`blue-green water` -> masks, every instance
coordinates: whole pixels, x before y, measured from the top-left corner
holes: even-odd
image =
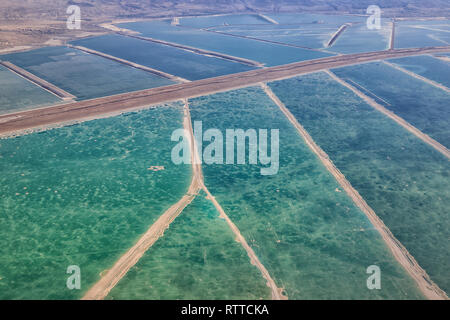
[[[191,168],[187,165],[176,166],[172,163],[170,137],[173,130],[182,126],[182,103],[175,103],[170,105],[111,118],[92,121],[77,125],[0,141],[0,253],[2,260],[0,267],[0,299],[78,299],[100,278],[100,272],[111,267],[122,254],[127,251],[161,214],[180,199],[187,189],[190,182]],[[78,265],[81,269],[81,290],[70,290],[66,288],[67,270],[68,265]],[[165,170],[155,172],[147,169],[151,166],[164,166]]]
[[[379,51],[388,49],[390,44],[391,26],[389,22],[382,20],[381,29],[374,29],[372,30],[368,29],[366,23],[359,24],[348,27],[337,39],[333,46],[328,50],[335,52],[346,54],[364,52]]]
[[[222,25],[240,25],[263,24],[268,24],[269,22],[262,18],[257,15],[247,14],[239,14],[237,15],[233,14],[228,15],[206,16],[193,17],[179,18],[180,25],[195,28],[205,28]]]
[[[161,21],[139,22],[118,24],[119,27],[137,31],[146,36],[167,41],[218,52],[234,56],[248,59],[263,63],[270,66],[285,64],[300,61],[320,58],[332,55],[327,53],[305,49],[267,43],[255,40],[239,38],[186,27],[178,27],[170,25],[170,20],[159,20]]]
[[[443,21],[404,21],[396,23],[395,40],[395,48],[425,47],[430,46],[445,46],[450,44],[450,34],[444,26],[450,26],[448,19]]]
[[[323,14],[301,13],[268,13],[267,16],[271,18],[276,20],[279,24],[300,24],[298,23],[307,24],[328,24],[341,25],[345,23],[352,22],[365,22],[367,18],[359,16],[345,15],[329,15]]]
[[[430,27],[438,29],[446,29],[444,28],[450,26],[450,20],[448,19],[441,19],[437,20],[406,20],[398,22],[404,25],[410,25]]]
[[[450,88],[450,62],[445,61],[428,55],[421,56],[407,57],[399,59],[392,59],[388,61],[398,65],[410,71],[442,84]]]
[[[251,264],[249,258],[240,243],[235,241],[235,237],[225,220],[221,219],[211,201],[207,200],[203,191],[176,219],[164,234],[145,254],[108,295],[108,299],[201,299],[205,300],[228,299],[270,299],[270,291],[259,270]]]
[[[5,55],[0,58],[7,60],[76,96],[78,100],[88,99],[167,85],[175,83],[167,79],[106,59],[77,50],[65,47],[46,47],[40,49],[13,54]]]
[[[73,41],[72,44],[87,47],[102,52],[165,72],[190,80],[196,80],[252,70],[254,67],[217,58],[200,55],[176,48],[147,41],[116,35],[101,36]]]
[[[450,215],[450,165],[448,159],[391,120],[368,105],[349,90],[322,73],[271,83],[270,86],[317,143],[330,157],[332,161],[384,222],[396,237],[408,250],[436,283],[444,290],[450,292],[450,279],[448,275],[450,264]]]
[[[32,108],[56,103],[61,101],[59,98],[47,91],[35,85],[29,81],[21,77],[2,66],[0,66],[0,114],[4,114]]]
[[[445,146],[450,148],[450,128],[449,124],[450,118],[450,94],[443,90],[385,64],[378,62],[370,63],[336,69],[333,70],[338,76],[344,79],[349,79],[371,92],[385,101],[384,106]]]
[[[319,49],[325,47],[328,41],[339,26],[333,26],[320,24],[300,25],[272,25],[260,25],[254,26],[250,25],[242,26],[232,26],[216,27],[210,30],[227,33],[240,36],[246,36],[264,40],[277,42],[311,48],[315,48]]]
[[[278,286],[283,288],[290,299],[413,299],[421,297],[412,281],[395,261],[379,235],[362,212],[352,202],[336,181],[307,147],[297,132],[275,104],[268,98],[260,88],[250,88],[193,99],[191,103],[192,120],[203,120],[203,131],[213,127],[221,130],[238,128],[245,129],[280,129],[280,168],[278,174],[270,176],[262,176],[257,165],[203,165],[205,184],[240,230]],[[366,286],[366,268],[374,264],[382,268],[382,290],[369,290]]]

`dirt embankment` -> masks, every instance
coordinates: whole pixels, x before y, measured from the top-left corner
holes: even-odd
[[[57,96],[64,100],[73,100],[77,97],[50,83],[19,67],[10,62],[6,61],[0,61],[0,64],[7,68],[18,75],[24,78]]]
[[[379,104],[373,99],[367,96],[362,92],[357,89],[350,84],[336,76],[335,74],[328,70],[324,71],[332,78],[355,93],[357,95],[373,108],[387,116],[403,127],[424,142],[428,144],[435,149],[441,153],[446,157],[450,159],[450,152],[447,148],[418,129],[391,111]]]
[[[191,161],[193,173],[191,184],[187,192],[180,201],[175,204],[162,214],[158,219],[138,241],[135,245],[126,252],[101,278],[82,298],[84,300],[103,300],[109,293],[125,275],[140,259],[151,246],[162,236],[169,226],[195,198],[200,190],[204,190],[207,195],[207,199],[211,200],[220,214],[221,218],[225,219],[236,237],[237,241],[241,244],[248,254],[251,263],[257,267],[267,282],[268,287],[271,289],[272,299],[276,300],[287,299],[282,293],[282,289],[278,288],[268,272],[249,245],[236,226],[230,219],[220,205],[205,186],[202,170],[202,165],[198,154],[194,136],[190,114],[188,100],[185,101],[183,125],[187,140],[188,138],[191,154]]]
[[[278,105],[280,109],[297,130],[307,145],[316,155],[329,172],[334,176],[337,181],[353,201],[364,213],[381,236],[395,258],[399,263],[408,273],[416,283],[418,287],[426,298],[434,300],[444,300],[448,299],[446,293],[437,286],[430,278],[424,269],[422,269],[415,259],[408,251],[395,237],[385,224],[377,215],[345,177],[333,163],[327,154],[317,145],[309,134],[280,100],[265,83],[262,87],[270,98]]]
[[[136,244],[125,253],[101,278],[82,298],[84,300],[100,300],[105,298],[116,285],[125,275],[140,259],[149,248],[162,236],[169,226],[195,198],[203,186],[203,177],[200,164],[194,164],[197,162],[196,155],[193,149],[193,142],[189,139],[191,146],[191,160],[193,171],[191,183],[187,192],[180,200],[160,216],[157,220],[139,240]],[[187,103],[184,110],[183,127],[188,133],[191,127],[191,122]]]
[[[399,49],[388,51],[374,52],[336,56],[261,69],[174,85],[127,93],[67,104],[14,113],[0,116],[0,137],[19,134],[29,130],[57,126],[63,123],[71,123],[105,117],[131,111],[143,109],[156,104],[236,89],[250,86],[262,82],[285,79],[298,75],[339,67],[380,60],[409,56],[450,51],[450,46],[443,47],[404,49]]]
[[[256,67],[263,67],[264,65],[259,62],[243,58],[233,56],[217,52],[201,49],[176,43],[166,41],[138,35],[126,33],[118,32],[120,35],[156,43],[181,49],[198,54],[222,59],[240,63]]]
[[[424,77],[420,75],[403,68],[395,64],[391,63],[387,61],[383,61],[383,63],[389,66],[405,73],[415,78],[425,82],[431,85],[443,90],[450,93],[450,89],[444,85]]]
[[[182,83],[190,82],[189,80],[179,77],[170,74],[162,71],[145,66],[123,59],[100,52],[95,50],[80,46],[75,46],[68,44],[67,46],[71,48],[77,49],[84,52],[103,57],[104,58],[124,64],[132,67],[138,69],[160,76],[166,78],[175,82]]]
[[[351,24],[350,23],[346,23],[341,26],[340,27],[331,37],[326,46],[326,47],[330,47],[335,43],[338,38],[347,28],[351,26]]]

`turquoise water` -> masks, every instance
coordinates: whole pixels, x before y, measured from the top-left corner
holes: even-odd
[[[97,37],[78,40],[72,42],[72,44],[87,47],[102,52],[165,72],[190,80],[196,80],[252,70],[254,67],[217,58],[200,55],[176,48],[147,41],[116,35],[107,35]]]
[[[387,65],[377,62],[341,68],[333,70],[338,76],[344,79],[349,79],[360,85],[385,101],[384,106],[439,142],[445,146],[450,147],[450,128],[448,124],[450,120],[450,94],[441,89],[434,86]]]
[[[313,23],[322,24],[330,24],[341,25],[348,22],[365,22],[367,18],[365,17],[346,15],[330,15],[322,14],[300,13],[268,13],[267,16],[274,19],[281,24],[296,24],[300,23],[307,24],[315,24]]]
[[[258,165],[203,165],[205,184],[241,232],[267,269],[278,286],[283,288],[290,299],[413,299],[421,297],[412,281],[398,265],[369,221],[340,188],[338,184],[307,147],[297,132],[277,107],[260,88],[250,88],[193,99],[191,103],[192,120],[203,120],[203,132],[209,128],[216,128],[222,131],[233,128],[250,129],[280,129],[280,168],[278,174],[270,176],[262,176]],[[382,268],[382,290],[368,290],[366,286],[366,268],[374,263]]]
[[[300,61],[320,58],[332,55],[327,53],[305,49],[267,43],[255,40],[239,38],[191,28],[170,26],[170,20],[159,20],[161,21],[139,22],[118,24],[119,27],[133,30],[139,32],[145,36],[194,47],[218,52],[234,56],[248,59],[263,63],[270,66],[285,64]]]
[[[236,15],[231,14],[231,15],[204,16],[196,17],[192,17],[180,18],[180,25],[195,28],[205,28],[214,26],[225,25],[240,25],[263,24],[268,24],[269,22],[262,18],[257,15],[245,14],[239,15],[241,14]]]
[[[315,39],[309,37],[303,40],[299,37],[298,41],[305,41],[304,43],[312,46],[316,48],[320,48],[319,44],[327,43],[333,33],[342,25],[346,23],[355,23],[352,27],[347,28],[344,33],[342,33],[334,44],[329,50],[335,52],[344,54],[384,50],[388,48],[390,32],[391,28],[388,22],[382,19],[382,30],[369,30],[366,25],[367,17],[360,16],[342,15],[306,14],[297,14],[281,13],[279,14],[267,14],[272,18],[282,24],[292,25],[293,24],[302,24],[309,29],[317,28],[318,32],[322,28],[333,28],[325,33],[320,32]],[[297,41],[293,37],[284,41]]]
[[[204,299],[208,300],[227,299],[270,299],[271,295],[265,280],[258,269],[250,263],[249,257],[241,245],[235,241],[235,237],[225,220],[221,219],[211,201],[205,199],[205,194],[201,193],[176,219],[164,234],[145,254],[109,294],[108,299]]]
[[[396,22],[395,48],[425,47],[430,46],[445,46],[450,44],[450,33],[445,31],[447,29],[442,29],[443,31],[440,31],[440,27],[431,21],[427,25],[427,21],[405,22]],[[424,29],[420,27],[432,28],[437,30]],[[439,24],[443,24],[441,21]]]
[[[186,191],[190,182],[191,169],[189,165],[175,166],[171,160],[170,136],[173,130],[182,126],[182,106],[180,102],[140,112],[122,115],[117,117],[86,122],[81,124],[0,141],[0,249],[2,260],[0,267],[0,299],[79,299],[100,277],[100,273],[111,267],[122,254],[127,251],[158,217],[173,204],[179,200]],[[66,272],[68,265],[78,265],[81,269],[81,290],[70,290],[66,288],[66,281],[69,276]],[[165,170],[155,172],[147,169],[151,166],[165,166]]]
[[[423,56],[407,57],[399,59],[393,59],[388,61],[398,65],[410,71],[442,84],[450,88],[450,63],[437,58],[431,56],[425,55]]]
[[[416,25],[429,27],[446,29],[444,28],[450,26],[450,20],[448,19],[440,19],[438,20],[407,20],[399,22],[403,25]]]
[[[24,110],[56,103],[62,101],[54,95],[12,72],[8,69],[0,65],[0,114],[4,114],[17,111]]]
[[[9,61],[76,96],[78,100],[90,99],[105,96],[173,84],[174,82],[138,69],[126,66],[122,64],[77,50],[65,47],[46,47],[40,49],[7,55],[0,58]]]
[[[338,29],[339,26],[317,24],[305,25],[275,25],[261,25],[253,26],[249,25],[243,26],[232,26],[216,27],[210,30],[228,33],[235,35],[252,37],[254,38],[288,44],[317,49],[324,48],[334,32]]]
[[[310,134],[319,146],[327,153],[338,168],[384,222],[396,237],[403,244],[430,276],[443,290],[450,291],[450,279],[448,275],[450,264],[450,221],[449,217],[450,195],[450,165],[447,158],[427,145],[385,116],[369,106],[349,90],[322,73],[301,77],[269,84],[273,90]]]
[[[390,43],[390,38],[392,26],[389,22],[382,20],[381,29],[379,30],[376,29],[372,30],[368,29],[366,23],[358,24],[347,28],[337,39],[333,46],[328,50],[335,52],[346,54],[355,53],[378,51],[389,49]]]

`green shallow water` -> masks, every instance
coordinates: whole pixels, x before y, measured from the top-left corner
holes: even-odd
[[[90,99],[99,97],[162,86],[173,84],[174,82],[150,73],[134,68],[94,55],[83,52],[75,49],[64,47],[46,47],[30,51],[0,56],[0,58],[10,61],[22,68],[76,96],[78,100]]]
[[[450,278],[447,273],[450,266],[450,218],[449,214],[450,198],[450,164],[445,157],[388,118],[369,106],[349,90],[322,73],[300,77],[269,84],[273,90],[310,134],[315,141],[330,157],[334,163],[354,187],[374,210],[396,237],[403,244],[430,276],[443,290],[450,291]]]
[[[0,65],[0,114],[4,114],[17,111],[24,110],[56,103],[62,101],[54,95],[12,72],[8,69]]]
[[[410,71],[420,75],[424,77],[435,81],[448,87],[450,87],[450,62],[446,61],[426,55],[422,56],[418,56],[408,57],[397,59],[392,59],[388,62],[394,63]]]
[[[366,217],[340,189],[338,184],[307,147],[297,132],[277,107],[260,88],[249,88],[193,99],[191,103],[192,120],[203,120],[203,131],[209,128],[216,128],[222,131],[233,128],[250,129],[280,129],[280,168],[278,174],[270,176],[261,176],[258,165],[203,165],[206,185],[239,229],[279,287],[283,287],[289,299],[412,299],[421,298],[413,282],[398,265]],[[380,266],[382,271],[382,290],[368,290],[366,286],[366,268],[374,264]]]
[[[163,235],[145,254],[108,295],[108,299],[204,299],[208,300],[223,299],[270,299],[270,290],[260,272],[255,266],[251,265],[248,255],[240,244],[235,241],[235,237],[225,220],[221,219],[211,201],[207,200],[203,191],[195,199],[170,226]]]
[[[173,130],[182,126],[182,103],[176,103],[140,112],[87,122],[81,124],[15,138],[0,140],[0,253],[2,260],[0,267],[0,299],[78,299],[100,278],[99,274],[112,266],[117,259],[132,246],[156,219],[185,193],[190,182],[191,168],[187,165],[175,166],[171,160],[170,136]],[[66,288],[67,270],[68,265],[78,265],[81,269],[81,290],[70,290]],[[151,166],[165,166],[165,170],[156,172],[147,169]]]
[[[450,118],[450,94],[443,90],[407,74],[388,65],[378,62],[370,63],[336,69],[332,69],[337,75],[345,80],[351,79],[352,83],[362,86],[363,91],[369,91],[369,95],[375,95],[375,99],[381,98],[383,100],[378,102],[417,128],[430,136],[448,148],[450,147],[450,128],[449,124]]]

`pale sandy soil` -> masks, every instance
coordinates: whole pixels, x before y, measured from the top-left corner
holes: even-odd
[[[335,166],[326,153],[317,145],[309,134],[279,99],[266,84],[262,84],[262,87],[270,98],[276,103],[288,119],[296,128],[308,146],[316,155],[330,173],[334,176],[337,181],[358,207],[362,210],[379,233],[395,258],[414,280],[419,288],[426,298],[434,300],[439,300],[448,299],[445,293],[431,280],[426,272],[420,266],[414,258],[407,250],[394,236],[391,232],[377,215],[345,177]]]
[[[433,57],[440,59],[447,62],[450,62],[450,57],[446,56],[444,56],[434,55]]]
[[[104,24],[100,24],[99,26],[112,31],[116,32],[120,32],[128,34],[140,34],[140,33],[135,31],[123,28],[118,27],[112,24],[106,23],[102,23]]]
[[[81,30],[70,30],[68,29],[65,21],[57,21],[41,19],[31,20],[24,19],[9,21],[10,20],[0,20],[0,50],[11,50],[12,48],[25,46],[29,48],[37,48],[50,45],[59,45],[78,38],[82,37],[98,35],[105,33],[105,29],[98,26],[94,23],[90,22],[83,22]]]
[[[3,49],[0,49],[0,54],[4,54],[8,53],[19,52],[28,50],[32,49],[32,46],[16,46],[14,47],[7,48]]]
[[[263,14],[259,14],[260,17],[265,20],[272,24],[278,25],[280,23],[274,19],[267,16]]]
[[[391,23],[391,31],[389,43],[389,50],[393,50],[395,46],[395,30],[396,26],[395,21],[394,19]]]
[[[332,46],[337,39],[345,30],[346,29],[351,25],[350,23],[346,23],[344,24],[338,28],[338,29],[330,38],[326,45],[326,47],[328,47]]]

